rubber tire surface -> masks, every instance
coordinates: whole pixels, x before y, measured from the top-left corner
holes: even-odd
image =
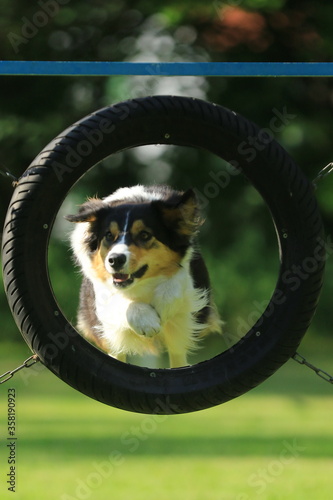
[[[325,261],[321,219],[311,184],[290,157],[269,135],[238,114],[215,104],[187,97],[154,96],[124,102],[100,110],[86,117],[66,130],[45,147],[20,178],[9,207],[3,233],[3,273],[6,292],[13,316],[26,342],[45,366],[66,383],[92,398],[118,408],[142,413],[171,414],[196,411],[226,402],[245,393],[265,380],[294,354],[313,317],[321,288]],[[276,229],[280,248],[281,262],[275,291],[267,308],[260,319],[235,346],[213,358],[193,366],[174,369],[153,369],[121,363],[96,349],[80,336],[63,315],[54,296],[49,279],[47,257],[49,239],[55,217],[70,188],[94,165],[111,154],[136,146],[150,144],[172,144],[205,149],[239,166],[243,174],[262,196],[269,207]],[[249,137],[257,137],[256,155],[252,162],[244,153]]]

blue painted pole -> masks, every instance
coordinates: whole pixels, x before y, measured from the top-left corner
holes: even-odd
[[[249,77],[318,77],[333,76],[333,63],[283,62],[167,62],[156,63],[142,62],[109,62],[65,61],[0,61],[0,75],[31,76],[99,76],[122,75],[138,75],[145,76],[149,75],[162,76],[200,76]]]

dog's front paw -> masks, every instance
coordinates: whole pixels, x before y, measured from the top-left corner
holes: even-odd
[[[159,333],[161,326],[160,318],[156,311],[153,307],[148,304],[142,303],[134,303],[136,302],[130,304],[127,310],[127,320],[130,327],[133,331],[139,335],[148,337],[152,337]]]

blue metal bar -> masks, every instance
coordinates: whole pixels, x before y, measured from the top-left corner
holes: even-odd
[[[271,77],[316,77],[333,76],[333,63],[283,62],[168,62],[155,63],[143,62],[98,62],[76,61],[0,61],[0,75],[12,75],[21,76],[25,75],[36,76],[95,76],[128,75],[182,76],[200,76]]]

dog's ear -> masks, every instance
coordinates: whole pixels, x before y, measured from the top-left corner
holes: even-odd
[[[165,223],[167,226],[177,231],[179,234],[190,237],[194,235],[197,231],[202,222],[200,217],[197,198],[194,190],[190,189],[185,192],[174,197],[170,200],[153,202],[161,212]]]
[[[77,223],[84,222],[92,222],[96,221],[98,215],[102,211],[106,209],[106,207],[102,200],[95,198],[89,200],[80,206],[79,211],[77,214],[65,216],[65,219],[71,222]]]

